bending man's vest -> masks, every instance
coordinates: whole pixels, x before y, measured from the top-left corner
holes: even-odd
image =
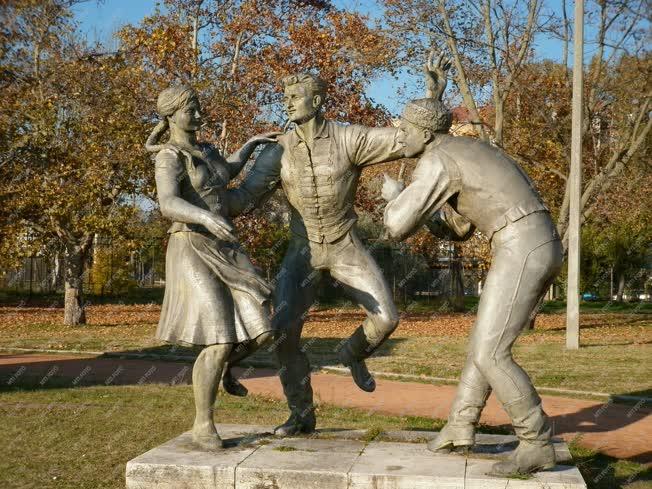
[[[509,224],[535,212],[548,211],[536,189],[527,175],[514,160],[502,151],[472,138],[466,137],[448,137],[434,150],[442,153],[453,184],[459,186],[460,190],[450,201],[457,212],[467,218],[490,239],[495,233]]]

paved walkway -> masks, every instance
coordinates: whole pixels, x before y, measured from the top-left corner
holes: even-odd
[[[634,406],[553,396],[542,396],[545,410],[551,417],[555,435],[569,441],[581,434],[581,444],[617,458],[632,458],[641,463],[652,464],[652,410],[642,402]],[[3,384],[19,385],[22,379],[38,377],[40,381],[68,379],[76,385],[120,385],[142,383],[190,383],[191,369],[189,363],[145,360],[134,360],[74,355],[21,354],[17,355],[0,355],[0,378]],[[348,376],[318,373],[312,379],[316,399],[323,403],[392,415],[446,418],[455,393],[455,386],[426,384],[378,379],[375,393],[366,393],[358,389]],[[284,400],[278,377],[272,369],[240,369],[242,380],[251,393]],[[508,424],[509,420],[492,394],[480,420],[486,424],[496,426]]]

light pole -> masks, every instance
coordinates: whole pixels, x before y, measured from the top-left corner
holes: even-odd
[[[574,56],[572,110],[572,129],[570,181],[569,230],[568,253],[567,321],[566,340],[566,349],[578,349],[580,332],[579,327],[579,307],[580,249],[580,213],[582,181],[581,177],[582,155],[583,86],[583,38],[584,0],[576,0],[574,16]]]

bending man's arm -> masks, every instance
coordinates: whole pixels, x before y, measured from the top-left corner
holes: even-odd
[[[470,238],[473,234],[475,230],[475,226],[467,219],[459,214],[449,205],[445,205],[431,218],[426,220],[425,224],[433,235],[439,238],[455,241],[464,241]]]
[[[271,195],[278,186],[280,181],[281,158],[283,150],[279,144],[271,144],[266,146],[257,158],[253,166],[249,171],[245,179],[238,187],[228,190],[227,194],[228,202],[229,216],[232,217],[248,212],[259,206],[261,202]]]
[[[431,153],[423,156],[419,162],[412,176],[412,183],[406,188],[393,200],[386,205],[384,216],[384,223],[391,237],[398,239],[403,239],[414,232],[452,196],[460,190],[460,181],[455,164],[446,160],[446,156],[439,154]]]

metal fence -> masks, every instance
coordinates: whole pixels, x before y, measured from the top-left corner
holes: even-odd
[[[128,262],[115,258],[110,245],[103,245],[102,249],[108,252],[109,256],[106,273],[101,278],[101,283],[98,283],[98,275],[92,272],[94,264],[91,256],[83,274],[83,286],[86,291],[99,291],[99,295],[111,295],[125,292],[125,287],[117,285],[127,280],[129,287],[146,288],[164,287],[165,283],[164,270],[165,257],[160,254],[153,254],[143,250],[133,253]],[[64,288],[64,265],[63,258],[57,257],[36,256],[23,259],[22,265],[18,269],[0,270],[0,289],[26,293],[53,293],[62,292]]]
[[[98,295],[126,294],[130,288],[141,288],[164,287],[165,283],[164,265],[165,261],[164,251],[159,247],[134,251],[126,258],[113,250],[111,242],[96,243],[85,269],[83,280],[83,288]],[[445,257],[440,260],[435,267],[428,266],[422,257],[406,252],[405,246],[387,245],[379,246],[372,244],[369,248],[382,270],[392,290],[396,301],[422,300],[426,301],[451,294],[452,270],[453,261]],[[0,271],[0,289],[26,293],[26,294],[63,292],[63,259],[58,256],[37,256],[24,259],[20,269]],[[483,271],[466,266],[462,275],[465,296],[475,296],[479,294],[484,276]],[[342,297],[341,288],[325,274],[319,285],[319,295],[325,300],[336,300]],[[103,253],[103,273],[98,273],[98,250]],[[278,270],[265,270],[264,275],[273,276]]]

